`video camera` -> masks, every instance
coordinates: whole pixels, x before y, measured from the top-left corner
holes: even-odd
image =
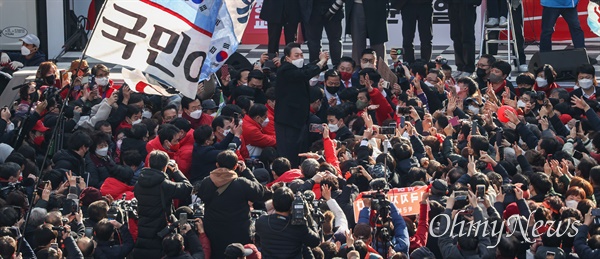
[[[201,200],[192,204],[191,207],[194,213],[193,214],[193,219],[204,219],[204,217],[205,207]]]
[[[2,188],[0,188],[0,197],[4,199],[8,196],[9,193],[15,190],[22,191],[20,192],[26,193],[25,187],[23,186],[21,182],[18,182],[14,183],[8,182],[8,185]]]
[[[299,192],[295,195],[295,198],[292,204],[292,218],[291,225],[307,225],[307,220],[310,226],[311,224],[319,227],[324,218],[323,214],[320,210],[321,201],[315,199],[315,195],[312,191],[308,190],[303,193]]]
[[[130,200],[126,200],[126,194],[124,194],[120,200],[116,200],[112,202],[109,209],[107,213],[107,218],[110,220],[116,220],[122,223],[126,222],[130,218],[138,219],[139,217],[137,210],[138,204],[136,197]]]

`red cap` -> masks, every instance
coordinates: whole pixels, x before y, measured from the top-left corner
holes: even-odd
[[[48,130],[50,129],[46,127],[45,127],[42,122],[41,120],[38,120],[32,130],[34,131],[45,132]]]
[[[562,114],[560,117],[560,119],[563,124],[567,124],[568,122],[572,120],[572,116],[571,116],[568,114]]]
[[[513,203],[510,203],[506,208],[503,213],[503,219],[507,219],[513,215],[521,214],[520,213],[517,205],[514,201]]]
[[[516,115],[518,114],[516,110],[512,107],[510,106],[504,105],[500,107],[499,108],[497,112],[498,118],[502,123],[506,123],[510,120],[506,117],[505,112],[506,110],[510,110],[512,112]]]

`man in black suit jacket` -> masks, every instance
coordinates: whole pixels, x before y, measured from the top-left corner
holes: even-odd
[[[327,120],[330,133],[330,137],[332,137],[337,140],[342,141],[350,138],[354,138],[354,134],[350,130],[345,124],[344,119],[346,115],[341,107],[337,106],[333,106],[328,109],[327,114]]]
[[[300,10],[299,0],[264,0],[259,18],[267,22],[268,36],[268,53],[279,53],[279,44],[282,27],[284,30],[284,36],[286,44],[288,44],[295,41],[298,24],[301,18],[299,10]]]
[[[325,67],[329,58],[328,53],[324,52],[320,54],[319,60],[316,64],[312,63],[304,65],[304,59],[302,51],[299,44],[291,43],[286,46],[284,50],[284,58],[282,64],[278,69],[277,74],[276,88],[275,125],[278,152],[283,156],[289,159],[293,169],[299,165],[299,160],[298,153],[305,152],[308,148],[308,123],[310,98],[309,91],[309,79],[319,74],[323,67]]]

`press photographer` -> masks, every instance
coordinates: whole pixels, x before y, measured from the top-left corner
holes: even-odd
[[[133,253],[136,258],[154,258],[162,253],[161,245],[162,239],[156,234],[167,226],[169,218],[172,212],[172,199],[184,199],[190,196],[192,189],[192,185],[183,174],[179,170],[176,163],[170,163],[168,154],[163,151],[156,150],[149,153],[148,164],[148,168],[142,169],[137,183],[134,189],[134,193],[138,201],[138,212],[139,216],[138,227],[138,239]]]
[[[379,254],[386,254],[390,246],[394,251],[408,254],[409,250],[409,236],[406,223],[395,204],[386,199],[386,195],[389,190],[387,186],[387,182],[383,179],[375,179],[371,181],[372,195],[363,195],[364,208],[360,212],[357,224],[368,224],[374,228],[374,235],[371,246],[375,248]],[[375,213],[371,213],[372,209]]]
[[[260,217],[256,222],[256,235],[260,240],[262,247],[261,253],[266,258],[302,258],[302,252],[304,245],[313,248],[320,244],[320,238],[318,233],[305,224],[301,225],[296,225],[292,224],[292,219],[291,214],[292,208],[295,198],[292,190],[286,187],[281,187],[274,192],[273,197],[273,206],[275,210],[275,214]]]
[[[168,236],[162,241],[163,250],[166,256],[165,258],[196,258],[200,259],[207,258],[211,258],[210,243],[205,235],[202,221],[199,219],[191,223],[177,224],[179,227],[179,233],[175,233]]]
[[[134,241],[127,225],[114,220],[102,219],[94,228],[94,239],[97,243],[94,252],[94,258],[124,258],[130,253],[134,245]]]

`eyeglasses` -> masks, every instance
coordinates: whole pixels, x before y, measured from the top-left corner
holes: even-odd
[[[360,60],[364,63],[372,63],[376,60],[372,59],[368,59],[364,58]]]
[[[477,66],[479,68],[485,68],[490,66],[490,65],[478,63]]]

